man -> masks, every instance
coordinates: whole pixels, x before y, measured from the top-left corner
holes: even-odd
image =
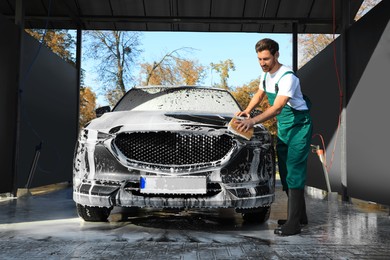
[[[312,131],[312,125],[311,118],[309,113],[310,103],[303,95],[301,91],[299,79],[295,76],[289,68],[279,63],[279,46],[277,42],[267,38],[259,41],[255,46],[259,63],[265,75],[261,79],[259,89],[253,97],[245,110],[237,113],[237,116],[247,117],[247,119],[240,120],[238,126],[238,130],[245,132],[252,128],[255,124],[264,122],[276,116],[277,120],[278,136],[276,149],[278,158],[279,172],[284,191],[288,194],[287,220],[279,220],[278,223],[283,225],[275,229],[274,233],[283,236],[294,235],[301,232],[301,224],[307,224],[307,220],[304,193],[304,189],[306,180],[307,162],[307,158],[310,151],[310,143]],[[266,94],[271,105],[267,110],[253,118],[249,118],[250,112],[259,105]]]

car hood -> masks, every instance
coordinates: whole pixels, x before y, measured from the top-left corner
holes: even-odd
[[[179,131],[177,130],[188,131],[200,130],[210,131],[210,129],[226,131],[228,122],[232,119],[233,114],[194,113],[180,112],[154,111],[121,111],[106,113],[100,117],[91,121],[86,127],[88,129],[96,130],[107,133],[114,133],[130,131]]]

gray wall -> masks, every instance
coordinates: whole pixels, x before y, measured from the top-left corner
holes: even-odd
[[[350,29],[348,33],[348,61],[349,65],[348,74],[349,82],[347,112],[347,176],[349,196],[390,205],[390,132],[390,120],[388,102],[390,95],[390,20],[390,1],[382,1],[381,5]]]
[[[78,106],[77,101],[78,90],[77,85],[77,72],[74,67],[64,61],[45,47],[40,45],[38,41],[24,33],[24,48],[22,54],[22,78],[21,83],[19,160],[17,162],[17,171],[15,176],[12,162],[15,148],[14,140],[17,110],[16,104],[18,89],[17,79],[18,73],[18,67],[17,60],[19,56],[18,30],[15,25],[0,17],[0,32],[2,36],[0,43],[0,109],[0,138],[2,146],[0,160],[2,166],[0,188],[0,193],[12,192],[19,188],[26,187],[37,146],[42,145],[36,170],[29,188],[72,180],[72,165],[74,148],[77,137],[77,126],[78,122],[77,113]]]
[[[39,48],[39,42],[25,33],[25,45],[22,64],[24,78],[21,86],[22,92],[20,109],[21,113],[20,157],[17,175],[17,186],[22,188],[26,185],[37,147],[42,143],[38,164],[30,187],[39,186],[66,181],[72,181],[72,165],[74,148],[77,137],[77,94],[76,79],[77,74],[76,69],[43,46]]]
[[[389,156],[390,138],[389,140],[390,127],[387,104],[387,98],[390,94],[389,78],[390,68],[390,1],[383,1],[349,29],[347,33],[347,75],[346,134],[347,192],[350,197],[373,201],[390,206],[390,191],[388,187],[390,183]],[[339,110],[339,95],[333,59],[333,45],[331,45],[298,71],[305,92],[309,95],[313,102],[314,133],[321,133],[324,137],[326,145],[328,164],[331,160],[334,144],[336,142],[333,165],[329,174],[333,190],[340,191],[341,185],[341,180],[340,176],[341,168],[340,152],[341,134],[336,135]],[[323,176],[323,172],[317,156],[312,154],[309,159],[308,185],[326,190],[325,179],[317,176]],[[341,49],[339,38],[336,42],[337,50]],[[321,144],[316,136],[312,143]],[[336,52],[337,57],[340,57],[340,53]],[[340,66],[340,59],[337,64]]]
[[[312,140],[312,144],[323,146],[319,135],[322,136],[325,142],[327,159],[329,170],[329,178],[331,183],[332,191],[341,192],[341,183],[340,148],[340,132],[338,132],[338,125],[340,106],[338,83],[333,60],[333,46],[329,46],[298,71],[298,73],[304,93],[308,95],[313,104],[311,112],[313,119],[313,135],[316,135]],[[327,190],[323,169],[317,154],[310,152],[308,163],[308,174],[307,185]],[[341,49],[340,48],[337,40],[337,50]],[[333,151],[334,150],[333,160],[331,160]],[[340,53],[338,52],[335,54],[339,57]]]
[[[16,26],[9,23],[4,17],[0,15],[0,34],[3,40],[0,41],[0,142],[1,146],[0,153],[0,162],[1,168],[0,175],[1,179],[0,184],[0,193],[12,192],[13,187],[13,160],[15,136],[16,116],[15,104],[17,97],[17,69],[18,49],[16,48],[18,40],[18,30]]]

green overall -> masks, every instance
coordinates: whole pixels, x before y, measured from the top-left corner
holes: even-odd
[[[292,189],[304,189],[307,171],[307,160],[310,149],[312,130],[312,121],[308,110],[304,110],[302,111],[294,109],[288,105],[285,105],[280,114],[276,116],[277,120],[277,147],[276,145],[278,160],[279,172],[281,180],[283,186],[283,190]],[[265,74],[263,83],[264,91],[266,92],[270,105],[273,105],[278,92],[278,84],[281,78],[285,75],[294,72],[290,71],[286,71],[281,77],[275,85],[275,93],[271,93],[266,91],[265,81],[267,73]],[[310,109],[310,102],[305,95],[304,98],[309,109]]]

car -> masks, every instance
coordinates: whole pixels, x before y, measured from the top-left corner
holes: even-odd
[[[254,125],[254,134],[249,140],[229,128],[229,123],[241,108],[229,91],[220,88],[193,86],[151,86],[132,88],[122,97],[112,110],[108,106],[97,110],[99,117],[92,120],[81,129],[74,153],[73,174],[73,199],[76,204],[78,215],[86,221],[107,221],[113,207],[123,207],[182,210],[232,208],[247,221],[262,223],[268,220],[272,204],[275,197],[275,155],[272,134],[261,124]]]

